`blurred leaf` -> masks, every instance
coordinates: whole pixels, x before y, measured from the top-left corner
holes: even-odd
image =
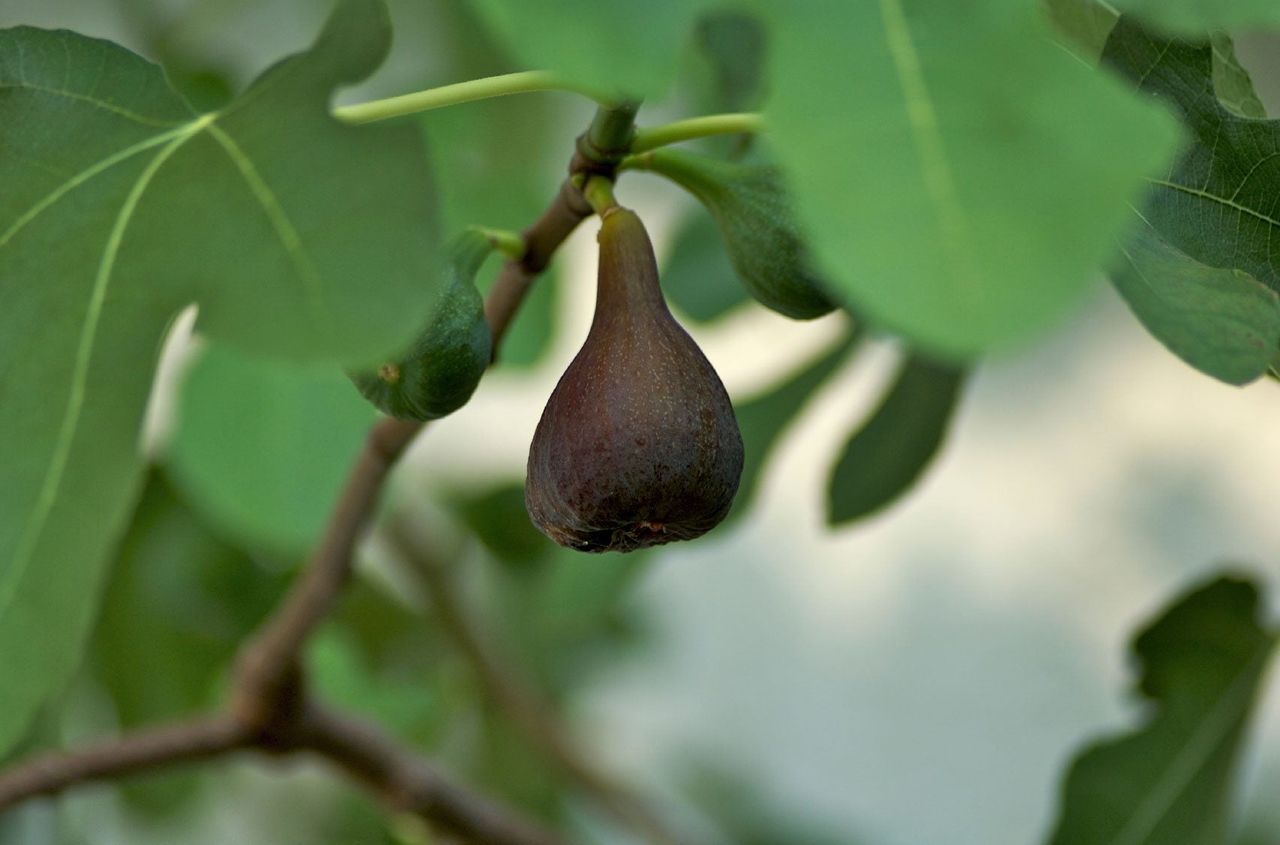
[[[451,496],[453,510],[501,565],[493,570],[475,604],[483,618],[492,621],[495,636],[513,656],[511,662],[522,667],[549,692],[562,693],[579,681],[596,657],[614,652],[630,640],[638,626],[625,600],[638,577],[645,571],[653,557],[647,552],[597,555],[585,560],[583,554],[557,546],[534,528],[525,510],[523,483],[513,482],[466,494]]]
[[[818,820],[810,808],[786,807],[741,775],[718,763],[699,763],[685,779],[691,798],[712,819],[728,841],[734,845],[851,845],[858,840],[848,834]]]
[[[1255,91],[1250,77],[1237,58],[1231,38],[1224,33],[1216,32],[1211,35],[1212,54],[1212,76],[1218,98],[1227,109],[1238,116],[1255,119],[1266,119],[1266,110]]]
[[[662,285],[670,303],[693,320],[701,322],[712,321],[747,300],[748,296],[730,262],[717,224],[709,214],[698,211],[688,216],[678,229],[661,272]]]
[[[272,607],[285,586],[284,576],[267,572],[244,554],[218,539],[196,520],[159,473],[152,471],[119,552],[104,594],[102,612],[93,634],[86,668],[111,696],[121,728],[128,729],[184,716],[210,707],[218,701],[219,684],[234,658],[237,647]],[[122,784],[123,795],[149,814],[171,814],[180,809],[199,779],[191,773],[177,772]]]
[[[1097,0],[1045,0],[1045,6],[1052,24],[1066,37],[1083,59],[1093,64],[1099,60],[1108,36],[1119,15],[1112,7]]]
[[[1151,716],[1138,731],[1092,745],[1076,757],[1066,778],[1053,845],[1083,845],[1125,843],[1148,845],[1219,845],[1226,841],[1234,801],[1232,790],[1241,743],[1266,663],[1275,649],[1278,634],[1259,623],[1259,591],[1250,581],[1221,577],[1184,595],[1136,638],[1132,649],[1142,671],[1139,692],[1151,704]]]
[[[1109,0],[1120,12],[1133,14],[1155,26],[1188,34],[1205,34],[1216,29],[1243,29],[1280,25],[1280,6],[1272,0],[1165,0]]]
[[[1215,96],[1211,42],[1184,42],[1146,31],[1130,18],[1122,16],[1108,41],[1103,60],[1150,95],[1163,99],[1177,110],[1191,134],[1180,158],[1163,178],[1153,179],[1141,213],[1168,243],[1194,260],[1211,267],[1240,269],[1274,290],[1280,291],[1280,225],[1274,217],[1275,198],[1280,192],[1280,125],[1275,121],[1247,119],[1230,112]]]
[[[224,345],[210,343],[188,374],[181,388],[179,422],[166,456],[175,481],[208,518],[246,542],[285,553],[304,553],[318,536],[375,414],[338,368],[295,365],[253,358]]]
[[[351,633],[338,626],[332,625],[325,627],[308,649],[307,664],[317,689],[324,699],[368,717],[389,731],[403,738],[415,738],[429,735],[437,727],[441,714],[441,706],[428,674],[423,673],[418,679],[385,677],[367,662]]]
[[[608,96],[623,95],[637,97],[662,93],[670,82],[680,45],[690,37],[698,3],[689,0],[650,0],[644,4],[626,0],[472,0],[492,29],[518,57],[525,68],[553,70],[580,84],[593,87]]]
[[[9,747],[43,699],[66,680],[77,660],[98,598],[107,551],[122,531],[142,478],[137,442],[159,341],[173,313],[192,300],[200,301],[202,324],[210,333],[262,352],[309,359],[356,360],[396,347],[410,337],[430,291],[422,283],[430,261],[433,216],[420,140],[406,127],[350,128],[327,114],[334,87],[366,77],[381,62],[391,37],[384,7],[377,0],[344,0],[311,50],[277,64],[227,110],[199,118],[166,84],[160,69],[116,45],[70,33],[21,27],[0,33],[0,319],[0,515],[0,667],[23,667],[24,683],[0,685],[0,748]]]
[[[708,99],[707,112],[742,112],[758,108],[765,98],[765,76],[767,37],[763,23],[755,16],[733,9],[714,9],[704,14],[696,23],[695,42],[700,53],[705,57],[714,80],[713,93]]]
[[[737,494],[728,519],[733,519],[745,512],[757,492],[760,478],[769,454],[786,428],[804,408],[809,397],[843,364],[860,337],[858,328],[852,325],[841,340],[829,350],[766,393],[736,406],[735,411],[744,442],[744,466]]]
[[[562,775],[537,751],[532,748],[521,731],[508,719],[488,703],[481,703],[471,717],[478,717],[480,730],[466,761],[469,777],[483,789],[554,826],[561,825],[569,789]]]
[[[1164,240],[1144,221],[1125,247],[1110,273],[1113,282],[1146,328],[1181,359],[1205,373],[1230,384],[1244,385],[1265,373],[1280,344],[1280,296],[1241,270],[1210,268],[1186,256]]]
[[[1159,173],[1173,154],[1177,133],[1169,117],[1046,41],[1046,25],[1036,7],[1021,0],[977,0],[967,3],[885,0],[879,3],[839,3],[810,0],[774,13],[773,92],[768,110],[772,148],[784,166],[823,278],[858,310],[928,350],[961,357],[1024,340],[1042,331],[1079,298],[1110,251],[1144,176]]]
[[[523,570],[528,569],[554,552],[555,546],[533,526],[526,513],[523,484],[514,483],[496,486],[477,493],[455,495],[451,504],[465,525],[495,558]]]
[[[917,482],[941,447],[958,401],[965,374],[965,370],[913,354],[903,364],[880,405],[851,437],[830,476],[828,522],[832,525],[840,525],[869,515],[890,505]]]

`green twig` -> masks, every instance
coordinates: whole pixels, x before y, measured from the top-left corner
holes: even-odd
[[[524,257],[526,250],[526,245],[523,237],[519,233],[507,230],[502,230],[479,226],[471,226],[470,228],[486,237],[492,247],[503,254],[508,258],[515,261],[519,261]]]
[[[586,180],[582,190],[583,195],[596,213],[602,217],[610,210],[617,207],[617,203],[613,193],[613,184],[610,179],[597,175],[593,175]]]
[[[688,140],[722,134],[757,133],[765,129],[764,117],[758,113],[728,113],[697,117],[653,127],[637,129],[632,140],[629,151],[634,154],[642,153],[664,146]]]
[[[336,108],[333,112],[334,116],[346,122],[358,124],[394,118],[443,107],[512,94],[542,91],[566,91],[580,94],[603,104],[609,99],[597,92],[570,82],[549,71],[527,71],[477,79],[383,99]]]
[[[578,154],[591,164],[607,167],[617,163],[629,150],[635,134],[634,117],[640,106],[639,101],[625,101],[615,104],[601,104],[587,132],[579,139]]]

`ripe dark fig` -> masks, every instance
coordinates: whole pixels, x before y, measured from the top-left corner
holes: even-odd
[[[370,370],[352,373],[351,378],[363,395],[383,412],[398,418],[423,421],[442,417],[458,409],[468,401],[489,363],[491,355],[491,336],[483,311],[483,299],[474,285],[474,278],[492,248],[488,238],[478,231],[468,230],[447,245],[443,266],[442,289],[426,326],[407,352]]]
[[[631,210],[615,207],[606,211],[598,237],[600,249],[596,310],[589,335],[549,398],[531,444],[525,492],[526,507],[534,524],[558,544],[587,552],[628,551],[701,535],[725,518],[737,489],[743,465],[743,445],[731,402],[716,372],[694,342],[673,318],[662,296],[653,249],[641,221]]]
[[[637,166],[661,174],[695,195],[711,213],[721,232],[729,258],[747,290],[764,306],[795,319],[811,319],[828,313],[838,306],[813,272],[809,255],[792,214],[779,169],[768,164],[732,162],[664,149],[637,156]]]

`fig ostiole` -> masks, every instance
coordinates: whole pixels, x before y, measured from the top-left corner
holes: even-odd
[[[813,319],[836,309],[837,302],[812,270],[810,255],[794,219],[781,174],[772,164],[730,162],[699,155],[663,149],[637,156],[637,166],[658,173],[682,186],[700,200],[718,224],[731,262],[748,292],[764,306],[794,319]]]
[[[422,421],[440,418],[458,409],[469,400],[489,363],[491,355],[491,335],[483,310],[483,299],[474,284],[475,275],[492,249],[491,241],[480,231],[468,230],[447,244],[442,268],[441,291],[424,328],[407,351],[393,360],[383,362],[369,369],[351,373],[352,380],[363,395],[384,413],[398,418]]]
[[[596,309],[588,337],[549,398],[530,446],[525,494],[527,510],[536,527],[562,546],[589,552],[626,551],[699,536],[717,525],[729,511],[743,468],[743,444],[730,399],[711,363],[671,314],[662,295],[653,248],[639,218],[629,209],[614,206],[604,213],[599,234],[599,262]]]

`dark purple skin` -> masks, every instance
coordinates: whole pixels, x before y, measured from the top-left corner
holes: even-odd
[[[652,246],[639,218],[630,210],[618,208],[606,212],[598,238],[600,249],[597,302],[590,334],[549,398],[531,444],[525,492],[526,506],[533,523],[556,543],[585,552],[626,551],[699,536],[718,524],[727,514],[738,486],[743,464],[743,444],[730,399],[711,364],[671,314],[662,295]]]

